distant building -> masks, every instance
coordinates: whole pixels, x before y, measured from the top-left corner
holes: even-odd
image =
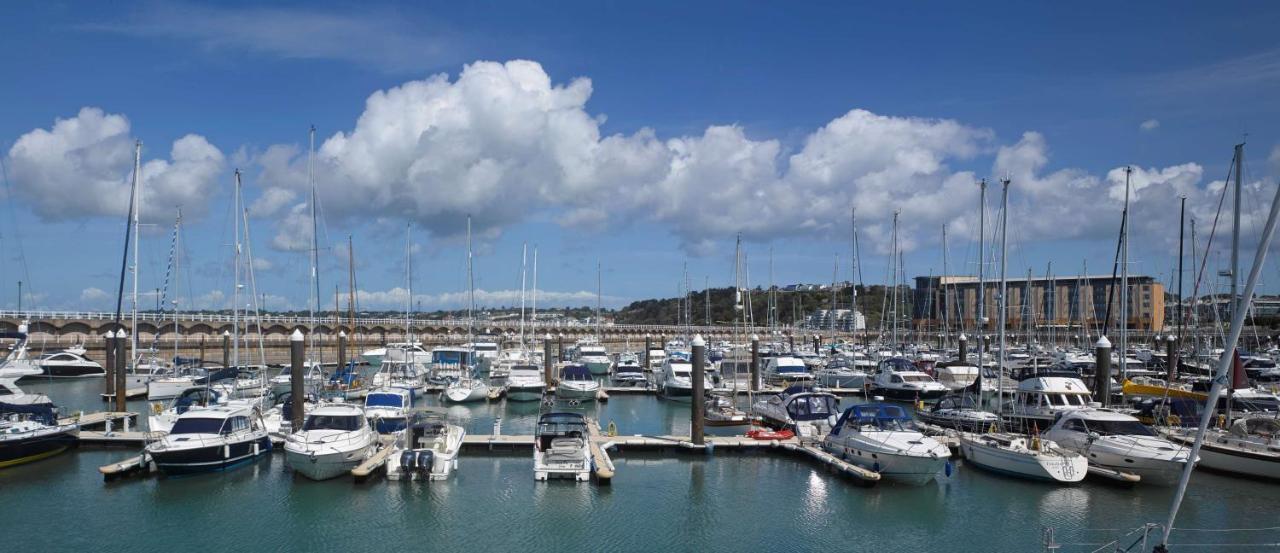
[[[804,326],[811,329],[824,330],[832,328],[833,320],[835,329],[839,331],[849,332],[866,329],[865,316],[860,312],[847,309],[838,309],[834,310],[824,309],[818,309],[809,314],[805,319]]]
[[[1036,327],[1078,328],[1082,323],[1097,327],[1108,314],[1108,300],[1110,296],[1112,324],[1116,324],[1119,314],[1119,279],[1106,276],[1007,279],[1008,299],[1007,323],[1010,328],[1025,328],[1028,314]],[[976,328],[978,281],[973,276],[932,276],[916,278],[913,300],[913,323],[918,328],[941,328],[945,317],[953,326],[959,322],[965,328]],[[1165,323],[1165,291],[1163,285],[1150,276],[1129,276],[1129,309],[1127,325],[1129,329],[1162,331]],[[984,283],[984,314],[988,321],[986,329],[994,329],[999,317],[999,282],[989,280]]]

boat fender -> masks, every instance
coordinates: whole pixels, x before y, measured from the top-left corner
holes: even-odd
[[[1225,429],[1226,427],[1226,416],[1223,414],[1219,414],[1217,421],[1217,427]]]
[[[916,407],[917,411],[924,411],[925,409],[925,404],[923,400],[918,399],[916,403]]]
[[[254,442],[253,447],[253,453],[256,458],[260,453],[260,446],[258,442]]]
[[[224,459],[228,459],[230,456],[230,449],[229,445],[224,445],[223,449],[223,453]]]
[[[952,476],[954,469],[954,465],[949,459],[944,465],[944,473],[948,478]]]
[[[611,420],[607,428],[607,434],[609,437],[613,437],[617,436],[617,427],[614,421]]]
[[[158,402],[152,402],[151,407],[152,413],[156,415],[160,415],[163,411],[164,408],[162,403]]]

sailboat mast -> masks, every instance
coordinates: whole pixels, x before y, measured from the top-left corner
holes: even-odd
[[[535,244],[533,251],[533,259],[532,300],[532,306],[531,319],[533,327],[536,329],[537,325],[537,300],[538,294],[537,271],[538,248]]]
[[[596,337],[598,341],[603,342],[601,331],[601,326],[600,322],[601,312],[602,285],[601,280],[601,264],[598,258],[597,261],[597,302],[595,318],[596,326]]]
[[[1184,241],[1186,205],[1186,195],[1181,195],[1179,239],[1178,274],[1177,285],[1178,309],[1176,315],[1177,337],[1177,347],[1182,347],[1184,322],[1184,315],[1185,303],[1183,284]],[[1171,358],[1168,362],[1174,362]],[[1176,373],[1176,368],[1172,374]]]
[[[853,326],[852,332],[856,335],[857,318],[858,312],[857,289],[857,285],[862,282],[861,275],[860,257],[858,237],[856,221],[856,208],[851,208],[852,246],[853,247],[852,258],[853,275],[851,275],[852,298],[854,313],[852,322]],[[864,342],[866,328],[864,324]]]
[[[174,308],[174,358],[176,362],[178,355],[179,329],[179,319],[177,294],[178,290],[177,282],[179,273],[180,251],[179,245],[181,238],[180,232],[182,217],[182,212],[180,207],[178,207],[174,230],[174,253],[173,258],[174,280],[175,284],[174,289],[174,300],[172,300]]]
[[[317,312],[319,308],[320,294],[320,286],[318,276],[318,249],[317,196],[313,178],[313,165],[315,134],[316,129],[313,124],[309,129],[309,148],[307,166],[307,175],[310,192],[310,211],[312,231],[310,243],[310,275],[312,283],[311,287],[310,318],[312,329],[310,333],[310,349],[316,352],[317,318]]]
[[[521,281],[520,326],[520,342],[522,350],[525,346],[525,305],[527,261],[527,242],[522,245]]]
[[[891,281],[892,291],[892,321],[891,331],[893,347],[897,347],[899,343],[898,326],[900,317],[899,310],[898,261],[900,258],[900,252],[898,248],[898,224],[899,210],[895,210],[893,216],[892,227],[891,253],[892,275]]]
[[[355,328],[355,297],[356,293],[355,288],[354,255],[353,237],[349,233],[348,238],[349,285],[348,306],[348,323],[353,333]],[[339,360],[340,364],[346,360]]]
[[[474,356],[474,317],[475,303],[473,269],[473,259],[471,237],[471,218],[468,214],[467,221],[467,234],[466,238],[467,256],[468,309],[468,341],[472,356]]]
[[[942,275],[939,280],[939,284],[942,298],[938,307],[943,317],[943,339],[944,349],[949,337],[950,332],[949,319],[949,300],[946,289],[945,282],[948,272],[947,231],[947,225],[944,223],[942,227],[942,250],[943,262]]]
[[[232,349],[232,367],[239,367],[239,346],[240,342],[239,317],[239,297],[241,260],[240,217],[241,193],[242,187],[240,171],[237,169],[234,174],[235,181],[234,190],[233,209],[234,228],[233,294],[232,303],[233,310]]]
[[[1001,255],[1000,278],[1000,310],[998,315],[999,323],[999,355],[997,367],[997,398],[1003,398],[1003,374],[1006,363],[1007,282],[1006,276],[1007,266],[1007,232],[1008,210],[1008,191],[1011,181],[1008,177],[1001,179],[1002,189],[1001,226]],[[1003,402],[998,399],[997,402],[999,410],[1003,411]]]
[[[985,294],[984,277],[985,255],[985,202],[987,183],[986,178],[979,180],[980,194],[979,217],[979,259],[978,263],[977,302],[975,325],[977,332],[977,351],[978,381],[981,381],[981,368],[983,364],[983,358],[985,351]],[[978,387],[979,403],[981,403],[981,387]]]
[[[138,296],[140,264],[139,260],[140,208],[141,185],[140,172],[141,167],[140,160],[140,154],[143,143],[139,139],[135,144],[134,184],[132,197],[133,227],[133,242],[132,307],[131,336],[131,352],[135,359],[138,354]]]
[[[411,253],[412,249],[411,232],[411,224],[406,224],[406,279],[407,297],[405,311],[405,342],[413,342],[411,334],[411,313],[413,305],[412,272],[412,268]]]
[[[1127,379],[1127,346],[1129,315],[1128,254],[1128,212],[1130,197],[1130,185],[1131,167],[1125,166],[1125,189],[1124,208],[1126,216],[1122,218],[1121,247],[1121,270],[1119,332],[1119,369],[1121,382]],[[1109,397],[1104,399],[1109,401]]]

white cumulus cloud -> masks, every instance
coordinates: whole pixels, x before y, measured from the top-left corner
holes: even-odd
[[[1141,131],[1154,131],[1160,127],[1160,121],[1156,119],[1149,119],[1142,122],[1139,126]]]
[[[84,107],[74,117],[56,120],[50,129],[35,129],[19,137],[9,151],[6,160],[16,195],[25,200],[41,218],[51,221],[68,220],[86,216],[113,216],[127,214],[134,162],[134,139],[130,134],[130,123],[123,115],[109,114],[96,107]],[[175,207],[182,206],[197,214],[203,210],[215,187],[214,180],[224,167],[224,155],[201,135],[187,134],[172,143],[167,159],[154,158],[145,146],[142,167],[142,217],[151,220],[171,219]]]

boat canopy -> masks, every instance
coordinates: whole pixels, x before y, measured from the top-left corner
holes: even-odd
[[[962,394],[958,395],[948,395],[941,398],[933,408],[934,411],[949,409],[978,409],[979,407],[974,397],[968,394]]]
[[[221,396],[219,392],[211,388],[201,387],[193,387],[185,390],[174,400],[174,408],[177,414],[181,415],[186,412],[193,406],[207,406],[219,403]]]
[[[901,406],[882,403],[867,404],[852,406],[844,412],[830,433],[837,436],[846,423],[851,423],[861,426],[866,425],[875,426],[881,429],[903,429],[904,423],[910,423],[912,419]]]
[[[403,408],[408,406],[408,394],[382,391],[384,392],[378,392],[370,393],[366,396],[365,407],[380,407]]]
[[[16,415],[25,418],[39,422],[46,425],[56,425],[56,418],[54,412],[54,407],[52,403],[15,404],[0,402],[0,418],[7,418],[12,415]]]
[[[882,362],[881,369],[885,369],[895,371],[918,371],[919,369],[915,364],[904,358],[898,357],[888,359]]]
[[[564,367],[562,374],[563,379],[568,380],[591,380],[592,378],[589,369],[585,366],[572,365]]]
[[[445,349],[439,348],[432,351],[432,362],[438,364],[453,364],[457,365],[470,363],[470,352],[462,349]]]
[[[537,426],[537,436],[551,435],[562,436],[569,436],[578,433],[576,437],[585,437],[587,428],[585,418],[581,415],[576,413],[555,412],[543,414],[539,419]]]
[[[824,393],[807,393],[794,396],[787,402],[786,410],[793,421],[807,421],[827,419],[839,412],[839,400],[835,395]]]

